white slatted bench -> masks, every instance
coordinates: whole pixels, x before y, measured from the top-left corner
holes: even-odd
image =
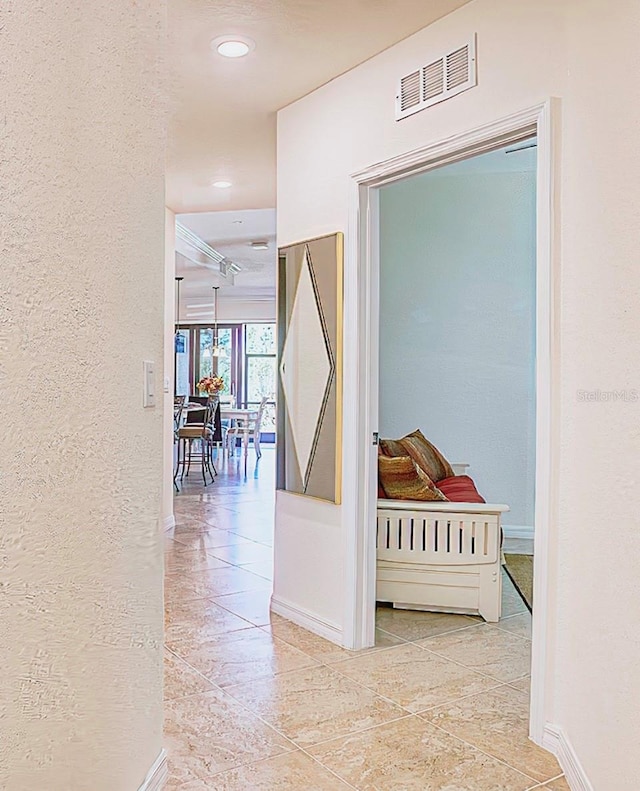
[[[488,622],[498,622],[501,612],[501,514],[510,509],[505,505],[474,503],[400,501],[379,499],[377,508],[377,601],[393,603],[395,608],[481,615]]]

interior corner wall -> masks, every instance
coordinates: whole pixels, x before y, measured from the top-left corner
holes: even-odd
[[[535,476],[535,304],[536,170],[501,172],[463,172],[458,165],[439,169],[383,187],[380,192],[380,361],[379,428],[381,437],[397,438],[418,428],[451,460],[470,464],[469,472],[486,501],[510,505],[503,524],[533,529]],[[499,153],[515,168],[519,154]]]
[[[218,318],[219,322],[241,323],[262,322],[275,322],[276,318],[276,305],[275,298],[271,300],[257,300],[227,299],[222,295],[219,302],[219,307]]]
[[[159,529],[162,489],[162,399],[156,408],[143,408],[143,360],[154,361],[159,375],[163,352],[164,169],[165,112],[160,103],[165,24],[163,1],[60,0],[32,3],[7,1],[0,4],[0,53],[2,137],[0,161],[0,243],[3,271],[0,305],[0,380],[3,414],[0,481],[1,632],[0,649],[0,789],[66,791],[136,791],[162,751],[162,547]]]
[[[640,126],[640,104],[636,101],[639,58],[640,7],[635,0],[619,0],[615,4],[589,0],[476,0],[278,112],[278,245],[343,230],[346,250],[353,249],[350,203],[352,174],[376,163],[492,122],[552,97],[559,97],[561,118],[553,140],[561,186],[554,206],[559,223],[557,291],[560,301],[556,326],[560,390],[554,395],[560,422],[553,464],[557,505],[549,528],[551,608],[547,620],[547,679],[544,718],[562,730],[584,775],[595,790],[636,791],[640,768],[637,735],[640,731],[640,710],[631,691],[640,688],[639,639],[640,594],[636,566],[640,551],[640,491],[634,478],[640,449],[637,372],[640,368],[640,271],[638,267],[640,182],[637,130]],[[284,500],[276,505],[275,587],[286,588],[291,603],[305,602],[320,617],[343,614],[345,584],[335,584],[336,569],[345,569],[347,523],[339,505],[328,510],[310,500],[292,514]],[[476,87],[400,122],[393,120],[397,78],[470,37],[477,33],[479,79]],[[345,366],[345,416],[357,394],[356,366]],[[357,333],[346,334],[344,353],[347,361],[356,361]],[[354,327],[354,294],[348,288],[344,321]],[[355,448],[345,442],[345,470],[352,470]],[[346,258],[346,277],[353,279],[354,260]],[[345,439],[353,440],[353,430],[345,420]],[[355,480],[344,480],[344,490],[355,487]]]
[[[169,529],[175,525],[173,507],[174,438],[173,403],[175,368],[175,314],[176,310],[175,251],[175,213],[165,207],[165,244],[164,267],[164,347],[162,377],[158,376],[158,391],[162,396],[164,406],[163,427],[163,483],[162,506],[162,529]]]

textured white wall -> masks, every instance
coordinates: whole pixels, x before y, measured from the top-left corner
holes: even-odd
[[[168,381],[168,391],[162,395],[164,401],[163,446],[163,490],[162,523],[165,530],[174,524],[173,505],[174,486],[173,481],[174,459],[174,432],[173,409],[175,354],[175,315],[176,311],[175,252],[175,213],[165,208],[165,245],[164,268],[164,346],[163,369],[159,374],[158,385],[160,394],[164,386],[164,380]]]
[[[533,527],[535,468],[535,172],[460,173],[454,166],[413,177],[380,190],[380,380],[379,429],[382,437],[399,437],[418,427],[451,459],[471,463],[470,471],[481,493],[490,502],[506,502],[511,510],[505,517],[505,524]],[[499,154],[511,163],[521,154]]]
[[[373,164],[483,124],[538,103],[547,96],[563,94],[565,79],[564,3],[554,0],[526,1],[515,4],[509,0],[476,0],[284,109],[278,113],[278,192],[277,233],[279,246],[340,230],[345,231],[345,249],[350,250],[349,205],[351,174]],[[335,580],[335,569],[344,567],[343,511],[340,506],[327,506],[308,500],[295,507],[298,518],[294,518],[283,494],[276,506],[275,568],[274,591],[285,591],[292,602],[313,602],[311,609],[316,617],[337,622],[339,630],[344,624],[344,579]],[[399,123],[394,120],[394,101],[398,77],[411,71],[433,53],[439,54],[467,40],[472,32],[478,33],[479,86]],[[355,386],[356,339],[352,306],[345,305],[345,412],[347,416],[349,394]],[[352,423],[345,419],[344,434],[345,454],[353,447]],[[278,557],[295,559],[298,568],[294,579],[288,563],[278,561]],[[330,569],[316,560],[320,555],[327,557],[338,554]],[[354,483],[345,480],[343,490],[348,494]]]
[[[640,167],[637,146],[640,117],[637,88],[640,6],[633,0],[604,3],[598,0],[477,0],[279,112],[278,127],[278,241],[280,245],[341,229],[348,233],[349,176],[361,168],[526,108],[552,95],[562,98],[559,161],[563,184],[558,208],[562,243],[559,282],[561,317],[558,329],[561,355],[560,453],[557,459],[559,512],[551,527],[551,590],[556,593],[556,608],[550,614],[548,649],[551,684],[547,694],[546,718],[564,729],[595,790],[636,791],[640,769],[637,736],[640,731],[640,713],[633,691],[640,687],[639,641],[640,585],[638,576],[640,491],[636,482],[640,443],[639,405],[633,401],[580,402],[576,390],[640,390],[640,324],[637,314],[640,294],[639,248]],[[339,613],[344,587],[334,584],[333,573],[318,565],[318,543],[333,544],[340,565],[344,544],[333,528],[342,511],[334,507],[329,524],[325,509],[305,501],[303,522],[276,508],[276,589],[286,583],[290,600],[309,600],[309,588],[315,587],[315,614]],[[478,33],[479,83],[477,87],[398,124],[392,119],[396,79],[436,54],[463,41],[473,32]],[[295,580],[278,558],[285,555],[297,561]],[[345,355],[353,359],[355,337],[345,336]],[[346,370],[346,407],[352,379]]]
[[[3,420],[0,479],[0,788],[12,791],[136,791],[160,751],[162,723],[162,555],[159,528],[162,475],[162,398],[157,409],[142,409],[142,360],[151,359],[162,369],[164,220],[163,115],[158,105],[160,47],[164,35],[163,2],[156,0],[34,0],[29,3],[6,0],[0,6],[0,248],[2,252],[2,296],[0,300],[0,384]]]

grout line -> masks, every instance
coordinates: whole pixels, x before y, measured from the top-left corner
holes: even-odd
[[[535,783],[539,782],[534,778],[503,760],[489,753],[463,738],[448,731],[444,728],[430,721],[429,722],[431,725],[478,752],[511,769],[521,775],[526,779],[530,779]],[[548,782],[548,779],[542,782]]]
[[[502,682],[498,682],[495,686],[487,687],[489,688],[476,692],[467,694],[456,698],[452,698],[446,701],[432,705],[415,713],[418,717],[423,718],[422,716],[434,711],[439,708],[448,707],[462,702],[471,698],[481,696],[509,686],[509,684]],[[426,721],[431,722],[431,720]]]
[[[565,777],[564,773],[561,774],[530,787],[525,791],[534,791],[537,789],[548,788],[549,784],[554,782],[560,779]]]

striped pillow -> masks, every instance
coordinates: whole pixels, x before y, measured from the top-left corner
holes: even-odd
[[[409,456],[388,457],[380,454],[378,458],[379,474],[379,480],[386,495],[390,499],[424,501],[446,501],[447,499],[428,476],[417,465]]]
[[[445,478],[454,477],[454,472],[448,461],[436,447],[426,439],[420,430],[417,430],[399,440],[398,444],[405,450],[403,454],[411,457],[422,471],[426,473],[432,481],[437,482]]]

